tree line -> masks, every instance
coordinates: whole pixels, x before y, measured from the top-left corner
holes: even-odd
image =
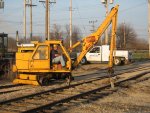
[[[137,33],[133,27],[129,24],[124,24],[122,23],[118,25],[117,30],[116,37],[116,41],[117,49],[122,49],[139,50],[147,50],[148,48],[148,41],[145,39],[141,37],[138,37]],[[50,34],[51,38],[51,40],[63,40],[64,46],[67,48],[69,48],[70,44],[69,25],[66,25],[64,30],[63,31],[61,27],[62,26],[54,24],[56,25],[53,25],[52,30]],[[72,44],[73,44],[82,39],[83,36],[82,35],[80,28],[76,26],[73,26],[72,35]],[[17,51],[16,42],[15,38],[11,37],[9,37],[8,40],[8,50],[11,51]],[[41,42],[46,39],[40,36],[34,36],[32,37],[33,41],[39,41]],[[19,41],[21,43],[25,42],[23,38],[20,38]],[[111,31],[109,31],[109,42],[110,44]],[[102,37],[101,44],[104,44],[104,37]],[[74,50],[76,51],[80,51],[80,47],[79,47]],[[28,37],[26,42],[30,42],[31,41]],[[97,43],[100,44],[100,41]]]

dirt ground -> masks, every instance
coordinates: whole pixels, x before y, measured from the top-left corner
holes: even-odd
[[[101,98],[97,98],[94,100],[90,100],[86,102],[82,103],[82,102],[75,105],[71,106],[66,110],[60,112],[67,113],[150,113],[150,79],[134,84],[131,85],[127,88],[123,88],[117,87],[117,91],[107,96],[105,96]],[[98,73],[107,68],[107,65],[105,64],[90,64],[88,65],[80,66],[75,70],[73,72],[73,76],[78,76],[86,74],[90,74],[93,73],[98,72]],[[39,92],[43,90],[46,90],[50,88],[54,88],[58,86],[60,87],[61,86],[57,84],[55,87],[55,85],[46,87],[35,87],[32,89],[31,90],[31,86],[26,86],[26,89],[24,89],[20,87],[18,87],[19,91],[14,92],[10,93],[11,95],[11,97],[16,95],[24,95],[21,93],[25,92],[27,92],[23,94],[35,93],[33,92]],[[145,66],[150,67],[150,61],[146,62],[139,62],[123,66],[116,67],[117,70],[122,69],[136,67]],[[0,80],[0,85],[12,84],[12,81],[2,80]],[[2,94],[0,95],[1,99],[0,100],[4,100],[5,99],[10,98],[9,94]],[[17,90],[16,88],[14,89],[12,87],[12,90]],[[149,76],[150,76],[150,74],[146,75]],[[21,88],[22,90],[19,89]]]
[[[150,113],[150,78],[149,80],[141,82],[137,84],[131,85],[130,87],[126,88],[119,88],[117,91],[110,95],[102,97],[103,98],[97,98],[95,101],[91,100],[85,103],[77,103],[79,104],[62,112],[65,113]],[[149,75],[150,77],[150,74]]]
[[[110,95],[106,96],[105,96],[102,98],[98,98],[95,100],[91,100],[87,102],[82,103],[78,103],[74,106],[71,107],[64,111],[61,112],[66,113],[150,113],[150,78],[149,80],[143,81],[136,84],[133,84],[127,88],[118,88],[117,91]],[[74,73],[74,75],[78,75],[79,72],[80,74],[80,70],[83,73],[87,73],[87,71],[85,72],[82,71],[84,70],[88,70],[92,67],[94,69],[91,69],[93,73],[100,69],[106,69],[107,67],[106,65],[102,65],[94,64],[96,65],[83,66],[83,67],[78,69],[78,71]],[[136,67],[145,66],[149,67],[150,63],[146,61],[147,62],[139,62],[131,64],[130,65],[117,67],[117,69],[122,69],[130,67]],[[146,76],[150,76],[150,74],[149,74]]]

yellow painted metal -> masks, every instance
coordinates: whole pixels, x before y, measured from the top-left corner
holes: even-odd
[[[13,65],[12,71],[15,72],[17,72],[17,68],[16,65]]]
[[[38,81],[37,80],[37,75],[23,74],[19,74],[15,80],[12,82],[15,84],[26,84],[39,85]]]
[[[70,70],[71,72],[71,67],[72,63],[71,59],[68,53],[67,52],[67,51],[62,44],[61,42],[60,45],[62,49],[64,54],[67,58],[68,59],[66,63],[66,69],[67,67],[69,71]]]
[[[80,42],[78,42],[71,47],[68,51],[70,51],[74,48],[80,45],[82,45],[82,50],[77,59],[72,66],[72,62],[70,57],[62,42],[63,41],[49,40],[45,41],[41,43],[37,42],[30,42],[34,44],[33,48],[32,46],[30,47],[26,46],[18,47],[18,50],[16,54],[16,68],[18,73],[20,73],[18,76],[18,78],[14,80],[14,83],[31,84],[35,85],[39,85],[39,83],[37,81],[37,73],[44,74],[42,75],[49,73],[51,74],[56,73],[67,73],[72,71],[72,67],[76,67],[80,62],[85,55],[94,44],[96,44],[104,32],[110,24],[112,21],[112,34],[111,41],[112,39],[111,46],[111,51],[110,62],[109,66],[112,66],[112,60],[113,62],[112,56],[112,52],[114,49],[116,44],[115,43],[116,25],[117,21],[118,5],[117,6],[113,8],[106,18],[102,23],[97,30],[97,31],[86,37]],[[62,52],[66,58],[67,59],[66,64],[66,69],[58,68],[58,65],[51,68],[52,67],[50,61],[51,60],[50,55],[51,45],[59,45],[59,47],[61,47]],[[25,73],[27,74],[22,74]]]
[[[36,81],[28,80],[16,79],[12,82],[15,84],[23,84],[36,85],[41,85]]]
[[[16,65],[17,69],[29,69],[29,60],[32,54],[33,53],[27,53],[29,52],[25,53],[17,52],[16,55]]]
[[[48,69],[43,70],[45,69],[41,70],[43,69],[36,69],[34,70],[17,70],[17,72],[24,73],[24,72],[29,73],[49,73],[53,72],[51,73],[55,72],[57,73],[66,72],[70,72],[70,70],[68,69],[63,70],[63,69],[58,70]]]
[[[71,45],[73,46],[68,49],[70,50],[68,51],[73,52],[71,51],[82,43],[79,41],[73,45]]]
[[[113,65],[114,59],[113,54],[115,54],[114,50],[116,49],[116,29],[117,23],[116,19],[118,19],[115,17],[117,16],[113,17],[112,22],[112,34],[110,35],[112,35],[110,49],[110,53],[109,62],[109,66],[110,68],[114,66]]]
[[[37,80],[37,76],[36,75],[24,74],[19,74],[19,79],[30,80]]]
[[[76,67],[80,62],[86,54],[92,47],[95,43],[96,44],[101,37],[102,35],[111,23],[113,23],[112,26],[113,29],[112,28],[113,34],[111,38],[115,39],[114,38],[115,36],[113,35],[117,32],[113,30],[117,30],[116,29],[117,17],[119,5],[118,5],[113,8],[112,9],[105,19],[99,27],[96,32],[95,32],[88,36],[82,39],[84,40],[81,41],[82,43],[81,42],[82,46],[82,50],[75,62],[74,61],[73,67]],[[114,40],[111,44],[111,48],[113,52],[114,48],[113,46],[115,45],[114,42],[115,44]],[[71,47],[72,48],[77,47],[80,43],[78,42]],[[111,59],[110,63],[111,62],[109,65],[113,66],[112,65],[112,63],[111,65],[112,61]]]
[[[71,71],[71,59],[67,51],[64,47],[62,43],[62,41],[56,41],[50,40],[52,41],[46,41],[41,43],[35,42],[31,42],[37,45],[34,47],[29,47],[23,46],[18,48],[18,52],[16,54],[16,64],[17,65],[13,66],[17,68],[17,72],[20,73],[16,79],[15,78],[14,83],[17,83],[38,85],[37,77],[36,73],[43,74],[43,77],[45,72],[45,76],[48,73],[67,73]],[[63,53],[67,60],[66,63],[66,69],[58,68],[58,65],[56,65],[57,67],[54,66],[54,68],[49,68],[51,67],[50,62],[51,58],[50,57],[50,45],[55,45],[59,45]],[[25,73],[27,74],[22,74]]]

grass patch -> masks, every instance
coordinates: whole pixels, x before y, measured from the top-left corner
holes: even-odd
[[[134,51],[132,54],[132,58],[135,60],[144,60],[149,59],[149,54],[148,50],[140,50],[138,51]]]

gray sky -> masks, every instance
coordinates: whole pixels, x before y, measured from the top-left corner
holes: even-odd
[[[118,18],[118,23],[121,23],[125,21],[125,23],[129,24],[135,29],[137,33],[139,38],[148,38],[147,27],[148,29],[148,17],[147,0],[115,0],[114,4],[110,5],[109,4],[109,9],[117,4],[119,4],[120,5]],[[86,35],[90,34],[90,30],[92,29],[91,24],[89,24],[89,21],[93,21],[98,20],[95,24],[96,28],[99,26],[105,17],[105,10],[104,6],[101,2],[101,0],[72,0],[73,2],[73,25],[77,26],[81,29],[83,36],[88,36]],[[18,30],[20,34],[20,36],[23,36],[23,0],[5,0],[5,8],[4,10],[0,10],[0,32],[5,32],[9,34],[9,36],[15,36],[15,32]],[[51,7],[51,25],[56,24],[61,25],[62,31],[67,23],[68,25],[69,23],[69,4],[70,0],[56,0],[56,4],[52,4]],[[33,0],[34,5],[35,4],[39,6],[33,8],[33,35],[39,35],[44,36],[44,30],[45,10],[44,5],[38,2],[40,0]],[[29,35],[29,7],[27,10],[27,21],[28,19],[27,26],[27,32]]]

